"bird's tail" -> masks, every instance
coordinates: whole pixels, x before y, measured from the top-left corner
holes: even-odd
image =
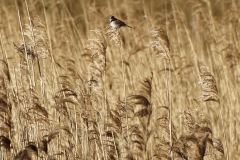
[[[132,28],[131,26],[127,25],[126,24],[127,27]]]

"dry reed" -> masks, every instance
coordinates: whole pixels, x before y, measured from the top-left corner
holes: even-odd
[[[191,159],[195,160],[206,159],[216,160],[223,159],[238,159],[240,155],[238,145],[239,129],[239,95],[238,91],[240,75],[239,64],[239,14],[237,10],[240,4],[236,1],[219,1],[215,0],[207,1],[194,0],[180,1],[148,1],[144,0],[136,1],[83,1],[62,0],[54,2],[43,0],[31,0],[17,1],[0,1],[0,56],[0,159],[7,160],[33,159],[55,160],[75,159],[92,160],[144,160],[171,159],[178,160]],[[133,27],[116,29],[107,27],[112,13]]]

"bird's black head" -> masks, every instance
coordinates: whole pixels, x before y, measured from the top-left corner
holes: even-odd
[[[110,22],[111,20],[111,22],[117,20],[114,16],[111,16]]]

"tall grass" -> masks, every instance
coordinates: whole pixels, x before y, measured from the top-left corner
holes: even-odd
[[[238,159],[240,155],[238,144],[239,130],[239,80],[240,76],[239,63],[239,12],[240,2],[233,0],[219,1],[215,0],[207,1],[194,0],[180,1],[149,1],[145,0],[135,1],[94,1],[82,0],[78,1],[66,0],[55,1],[37,0],[13,1],[0,1],[0,39],[1,43],[0,56],[0,159],[6,160],[13,159],[17,160],[28,159],[81,159],[85,160],[94,159],[114,159],[118,160],[133,159],[139,160],[154,159],[172,159],[177,160],[192,159],[196,160],[205,159]],[[109,27],[109,19],[113,14],[134,28],[128,28],[114,29]]]

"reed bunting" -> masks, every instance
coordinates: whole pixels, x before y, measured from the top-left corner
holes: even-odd
[[[113,28],[119,29],[121,27],[128,27],[132,28],[133,27],[129,26],[122,21],[118,19],[113,16],[111,16],[110,22],[110,26]]]

